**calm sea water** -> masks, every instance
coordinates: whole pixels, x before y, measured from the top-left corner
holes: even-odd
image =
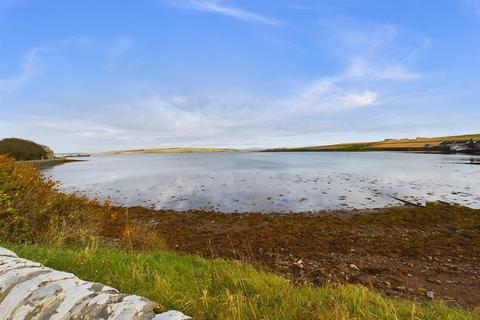
[[[480,209],[480,165],[472,165],[470,161],[479,161],[479,157],[460,155],[449,155],[379,152],[357,153],[336,152],[328,153],[246,153],[157,154],[135,155],[94,156],[83,162],[65,164],[46,170],[45,174],[61,182],[61,189],[65,191],[79,191],[91,197],[105,198],[110,196],[115,205],[139,205],[150,207],[182,210],[204,208],[225,212],[268,211],[294,212],[333,209],[371,208],[402,204],[395,197],[419,203],[435,200],[453,202]]]

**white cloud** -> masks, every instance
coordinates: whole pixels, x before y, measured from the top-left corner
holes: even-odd
[[[368,90],[355,90],[342,88],[343,79],[339,77],[335,78],[323,79],[315,81],[303,89],[295,96],[282,102],[286,106],[300,110],[304,110],[309,112],[320,113],[329,112],[327,113],[338,112],[363,107],[371,106],[375,105],[378,97],[378,93]]]
[[[309,124],[310,120],[323,116],[325,121],[339,113],[361,107],[374,106],[378,94],[367,90],[347,90],[340,88],[339,84],[322,80],[308,85],[294,94],[277,99],[261,97],[248,97],[225,93],[221,95],[154,95],[121,103],[83,107],[83,112],[79,114],[76,107],[63,106],[60,113],[36,118],[26,114],[23,118],[11,120],[5,130],[9,135],[35,138],[43,143],[49,144],[58,151],[97,151],[127,148],[166,147],[177,146],[226,146],[251,147],[280,145],[298,135],[307,135],[313,138],[323,135],[330,126],[327,122],[319,132],[317,124]]]
[[[375,54],[384,50],[395,43],[401,33],[401,29],[395,25],[387,23],[378,23],[359,21],[352,19],[344,19],[342,20],[330,20],[322,21],[322,29],[326,38],[330,40],[333,49],[339,50],[343,55],[351,53],[357,55],[361,53],[364,55]]]
[[[414,46],[414,48],[407,51],[403,58],[402,58],[400,62],[403,63],[413,60],[420,55],[421,52],[429,48],[432,42],[432,39],[427,37],[419,37],[421,38],[420,43],[419,45]]]
[[[351,92],[346,94],[341,97],[345,105],[350,106],[360,107],[373,105],[377,100],[378,96],[379,95],[375,92],[369,91],[368,90],[360,93]]]
[[[266,24],[272,26],[278,26],[282,23],[278,20],[268,17],[254,13],[238,8],[231,6],[223,5],[220,0],[185,0],[181,1],[170,1],[169,3],[173,4],[177,6],[194,10],[213,13],[219,14],[227,16],[246,21],[255,22]]]
[[[15,117],[4,121],[3,135],[30,138],[51,146],[58,152],[81,151],[90,152],[117,149],[183,146],[226,147],[259,147],[317,145],[364,138],[372,139],[372,133],[381,138],[411,132],[422,132],[440,127],[454,126],[459,120],[445,119],[428,109],[433,99],[424,99],[425,94],[431,95],[440,106],[445,97],[440,94],[446,90],[419,93],[415,96],[405,97],[392,96],[392,92],[378,90],[360,83],[352,86],[347,79],[332,77],[317,80],[303,86],[294,93],[275,98],[256,96],[247,96],[225,92],[220,95],[207,95],[152,94],[142,98],[116,103],[92,105],[83,104],[48,108],[59,112],[44,112],[44,107],[38,106],[44,116],[38,117],[28,109],[22,114],[22,107],[18,108]],[[466,113],[463,128],[475,128],[474,117]],[[422,109],[426,107],[426,112],[419,115],[412,121],[412,110]],[[373,107],[378,108],[374,113],[362,111]],[[392,110],[391,105],[398,106]]]
[[[45,47],[36,47],[29,50],[21,59],[19,63],[20,72],[16,75],[11,77],[0,79],[0,91],[3,93],[7,93],[15,91],[22,87],[24,85],[36,74],[38,66],[37,67],[38,58],[41,53],[47,52],[50,50]]]
[[[329,40],[327,49],[332,51],[337,59],[341,58],[349,64],[346,72],[341,76],[345,79],[375,81],[387,80],[394,81],[404,81],[421,79],[423,75],[409,68],[412,64],[421,58],[421,53],[430,47],[431,39],[406,28],[388,23],[371,23],[348,19],[343,20],[323,21],[325,36]]]
[[[401,65],[372,65],[364,59],[358,58],[353,61],[347,72],[346,76],[353,79],[358,78],[368,79],[373,80],[412,80],[419,79],[421,75],[412,71],[408,70],[405,66]]]

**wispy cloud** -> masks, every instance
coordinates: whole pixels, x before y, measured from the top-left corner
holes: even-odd
[[[336,113],[358,108],[373,106],[376,104],[379,94],[371,90],[361,89],[347,89],[342,84],[346,79],[340,76],[317,80],[305,86],[298,93],[287,99],[281,100],[281,104],[298,112],[301,111],[311,113]]]
[[[205,12],[213,13],[223,15],[242,20],[251,22],[255,22],[264,24],[272,26],[278,26],[282,23],[279,20],[275,19],[248,11],[235,7],[222,4],[220,0],[184,0],[182,1],[169,1],[169,3],[178,7],[194,10]]]
[[[396,25],[388,23],[362,23],[356,20],[349,19],[340,21],[334,20],[321,22],[325,28],[326,38],[330,40],[327,49],[332,51],[336,57],[344,60],[347,66],[345,72],[337,77],[347,81],[407,81],[416,80],[426,77],[422,73],[412,70],[412,65],[421,59],[422,53],[428,49],[431,43],[431,39]]]
[[[37,72],[38,67],[37,64],[41,53],[48,52],[50,48],[42,47],[36,47],[29,50],[21,59],[19,63],[19,67],[20,71],[17,75],[10,77],[5,78],[0,80],[0,91],[3,93],[9,93],[17,90],[26,84]]]
[[[389,23],[368,22],[351,19],[333,19],[331,20],[325,20],[321,21],[321,25],[325,38],[329,41],[329,45],[333,46],[332,49],[341,51],[344,54],[351,52],[367,54],[373,54],[384,50],[393,45],[401,33],[399,26]]]
[[[57,51],[70,48],[78,48],[98,50],[104,52],[106,61],[106,67],[109,68],[113,67],[121,57],[127,53],[134,46],[134,42],[133,38],[126,36],[119,36],[115,37],[109,46],[95,44],[92,38],[85,35],[68,37],[62,40],[52,42],[45,45],[35,47],[30,49],[20,58],[19,65],[19,70],[18,74],[0,79],[0,91],[4,94],[12,93],[18,91],[38,74],[41,63],[44,59],[39,58],[45,53]]]
[[[414,48],[406,51],[405,55],[404,56],[401,60],[400,62],[402,63],[406,63],[410,61],[414,60],[425,50],[429,48],[432,42],[431,38],[425,37],[421,37],[424,39],[420,41],[420,45],[414,46]]]
[[[421,75],[408,69],[408,68],[402,65],[398,64],[376,65],[372,64],[366,60],[362,58],[356,58],[352,63],[348,71],[347,72],[346,76],[353,79],[358,78],[358,79],[381,80],[413,80],[421,78]]]

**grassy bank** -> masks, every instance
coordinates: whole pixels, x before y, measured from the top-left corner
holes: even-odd
[[[105,283],[126,292],[142,295],[156,301],[164,309],[178,309],[198,319],[475,319],[474,315],[439,304],[424,306],[409,302],[386,298],[363,287],[357,286],[343,286],[338,288],[302,286],[295,286],[281,277],[271,274],[257,271],[253,268],[238,262],[215,260],[207,260],[192,256],[184,256],[169,252],[161,251],[145,253],[129,253],[118,249],[92,248],[79,249],[63,247],[49,248],[42,246],[3,244],[6,247],[15,251],[22,257],[41,262],[56,269],[72,272],[85,279]]]
[[[442,142],[454,140],[467,140],[471,139],[478,140],[480,139],[480,134],[473,134],[469,135],[452,136],[428,138],[420,137],[413,139],[386,139],[382,141],[369,142],[347,143],[330,145],[306,147],[270,149],[265,151],[280,152],[292,152],[299,151],[301,152],[312,151],[380,151],[445,151],[439,146]]]

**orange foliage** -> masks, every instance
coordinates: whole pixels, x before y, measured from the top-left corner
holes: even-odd
[[[44,243],[48,244],[79,243],[93,239],[97,237],[105,224],[116,216],[108,201],[101,203],[97,200],[90,200],[76,193],[66,194],[59,191],[57,183],[50,179],[46,178],[31,164],[16,162],[11,158],[0,155],[0,237],[5,240],[19,242]]]

